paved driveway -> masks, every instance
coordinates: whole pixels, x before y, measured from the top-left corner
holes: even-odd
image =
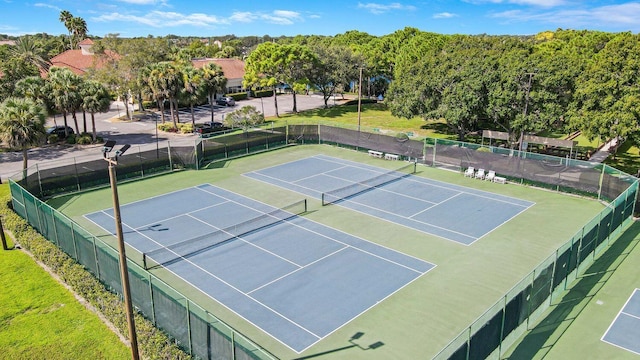
[[[156,141],[162,148],[169,141],[173,144],[192,144],[197,140],[197,136],[193,134],[176,134],[160,132],[156,138],[156,119],[152,116],[133,122],[115,120],[126,113],[122,102],[113,102],[109,112],[96,114],[96,129],[99,135],[105,139],[114,140],[121,144],[129,144],[133,146],[139,146],[142,150],[156,148]],[[48,145],[28,150],[28,165],[31,166],[40,162],[84,156],[101,156],[101,144],[84,146]],[[254,106],[267,117],[275,116],[274,97],[269,97],[260,99],[250,99],[238,101],[235,107],[215,106],[215,121],[220,121],[224,114],[248,105]],[[0,178],[4,182],[11,176],[21,171],[22,167],[22,152],[10,152],[8,153],[0,153]],[[307,110],[324,106],[322,95],[297,95],[297,103],[298,111]],[[278,95],[278,106],[279,114],[290,113],[292,109],[293,100],[290,94]],[[211,117],[208,105],[197,108],[196,115],[196,122],[210,121]],[[179,114],[181,122],[191,122],[191,116],[188,109],[182,109]],[[61,116],[48,118],[47,126],[64,124]],[[81,132],[83,128],[82,114],[78,114],[78,121]],[[69,115],[67,121],[70,126],[74,127],[73,121]],[[91,128],[91,120],[87,115],[87,128]]]

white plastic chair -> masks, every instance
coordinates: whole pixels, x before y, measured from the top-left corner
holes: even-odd
[[[474,167],[470,166],[471,167],[468,167],[464,173],[464,176],[467,177],[473,177],[475,173],[475,171]]]
[[[487,181],[493,181],[495,177],[496,176],[495,171],[490,170],[487,174],[484,179]]]
[[[478,170],[475,175],[475,178],[478,179],[484,179],[485,175],[485,170],[483,169],[478,169]]]

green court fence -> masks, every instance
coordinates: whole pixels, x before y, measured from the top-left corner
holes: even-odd
[[[138,311],[173,338],[180,347],[197,358],[204,359],[275,359],[275,357],[230,327],[200,306],[163,281],[129,259],[128,264],[132,301]],[[122,288],[119,267],[119,256],[117,250],[85,230],[73,221],[37,198],[11,179],[10,182],[13,210],[24,218],[45,237],[82,265],[111,290],[122,295]]]
[[[192,146],[174,146],[146,151],[130,152],[119,159],[118,180],[135,179],[179,169],[200,169],[210,162],[237,157],[278,148],[292,144],[326,144],[362,151],[373,150],[397,155],[404,160],[414,160],[426,165],[460,171],[470,166],[492,170],[512,182],[593,197],[608,203],[607,207],[458,336],[437,355],[436,359],[473,359],[496,358],[534,323],[562,291],[600,254],[604,251],[631,222],[638,196],[638,182],[636,178],[603,164],[441,139],[413,140],[406,134],[385,135],[381,132],[342,128],[316,123],[266,128],[196,140]],[[11,178],[10,185],[14,210],[47,238],[89,270],[107,286],[120,294],[121,287],[117,251],[41,201],[49,197],[109,185],[107,165],[99,155],[91,158],[78,158],[39,164]],[[132,261],[129,265],[134,304],[139,311],[174,338],[183,349],[201,359],[258,359],[274,357],[216,318],[202,307]]]
[[[503,352],[516,342],[519,337],[536,324],[547,308],[567,289],[567,285],[577,278],[591,263],[611,245],[631,222],[638,189],[638,181],[634,183],[549,257],[545,260],[444,348],[434,359],[500,359]]]

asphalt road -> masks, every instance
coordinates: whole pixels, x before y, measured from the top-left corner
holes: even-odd
[[[193,144],[199,138],[194,134],[176,134],[159,132],[156,138],[156,118],[150,117],[136,121],[120,121],[117,117],[125,115],[125,109],[122,102],[112,102],[110,110],[106,113],[95,114],[97,134],[106,140],[115,140],[119,144],[130,144],[143,150],[166,146],[167,141],[173,144]],[[28,150],[28,166],[63,159],[71,159],[75,157],[102,157],[101,144],[87,145],[68,145],[46,145]],[[225,114],[241,107],[249,105],[264,113],[266,117],[275,116],[274,97],[258,99],[250,99],[238,101],[234,107],[215,106],[214,119],[219,122]],[[4,183],[11,176],[20,172],[22,168],[22,152],[17,152],[0,153],[0,177]],[[322,107],[324,103],[321,95],[297,95],[297,107],[299,111]],[[291,95],[278,95],[278,106],[279,114],[290,113],[292,109],[293,100]],[[212,120],[208,105],[196,109],[195,115],[196,123]],[[189,109],[181,109],[179,115],[181,123],[191,122],[191,116]],[[47,126],[62,125],[63,121],[61,116],[47,119]],[[78,121],[81,132],[83,128],[82,114],[78,114]],[[72,118],[68,116],[67,121],[69,126],[74,127]],[[87,128],[91,128],[91,120],[87,115]],[[330,99],[329,105],[333,104]]]

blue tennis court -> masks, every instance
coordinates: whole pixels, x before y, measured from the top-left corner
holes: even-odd
[[[636,288],[603,336],[601,340],[610,344],[634,353],[640,355],[640,290]]]
[[[246,320],[298,353],[303,351],[432,269],[435,265],[381,246],[309,220],[297,215],[299,205],[278,209],[209,184],[202,185],[121,206],[125,242],[146,255],[146,266],[151,269],[161,266],[177,275]],[[113,208],[84,215],[90,220],[110,233],[115,234]]]
[[[467,245],[471,244],[535,204],[534,203],[514,198],[410,175],[402,172],[390,173],[389,170],[323,155],[319,155],[244,174],[245,176],[316,198],[321,199],[332,193],[341,194],[343,188],[354,188],[356,193],[340,199],[336,197],[335,204],[427,233]],[[374,183],[368,183],[370,179],[375,179]]]

